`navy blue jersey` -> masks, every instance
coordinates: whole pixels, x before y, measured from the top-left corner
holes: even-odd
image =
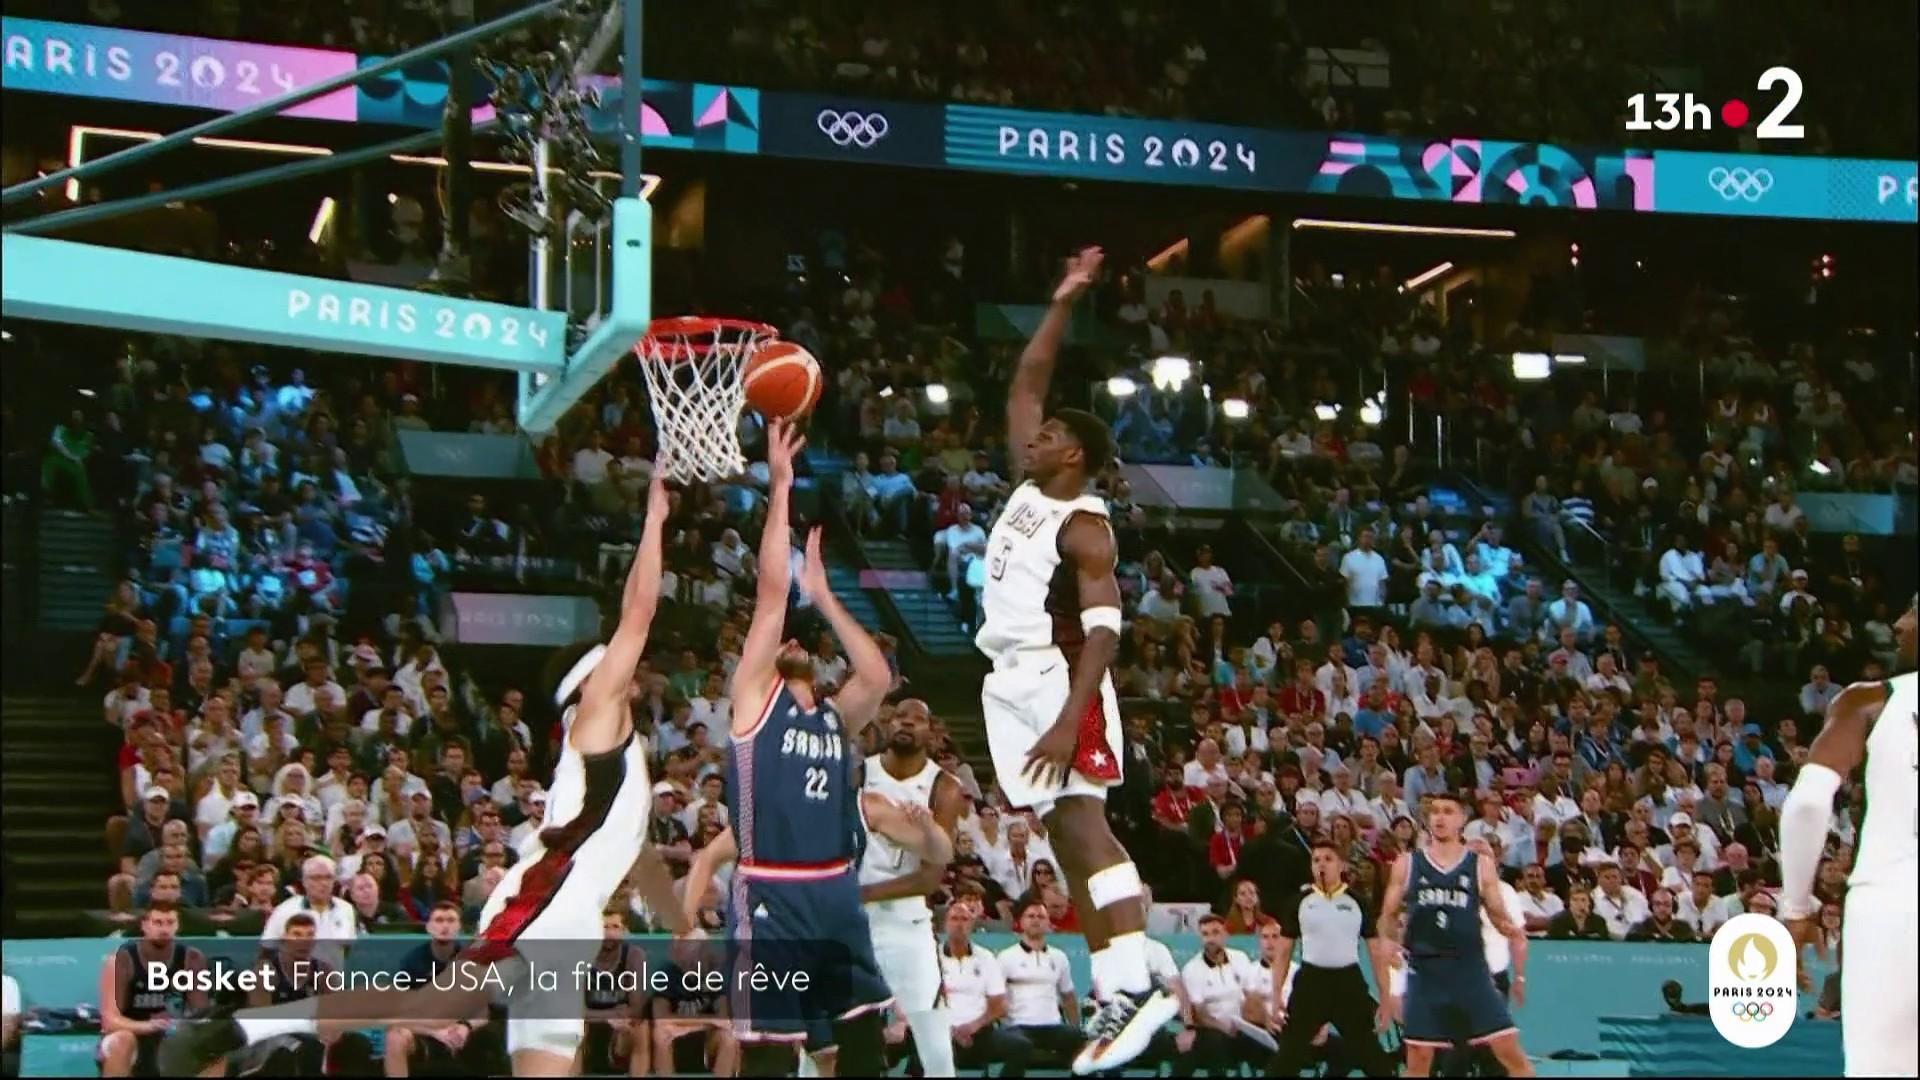
[[[1442,869],[1429,860],[1423,847],[1412,852],[1405,896],[1408,919],[1403,943],[1411,957],[1473,957],[1485,962],[1481,929],[1477,854],[1466,850],[1455,866]]]
[[[757,728],[748,736],[732,738],[727,764],[727,790],[738,793],[733,817],[739,856],[743,864],[807,866],[856,860],[860,818],[853,772],[859,757],[831,703],[824,702],[814,709],[803,709],[782,681],[772,694]]]

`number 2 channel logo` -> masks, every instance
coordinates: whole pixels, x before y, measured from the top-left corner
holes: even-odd
[[[1623,127],[1628,131],[1672,131],[1701,132],[1713,130],[1715,110],[1690,92],[1662,92],[1631,94],[1626,103],[1629,116]],[[1781,86],[1784,92],[1779,100],[1754,129],[1754,137],[1762,139],[1795,140],[1804,138],[1804,125],[1789,122],[1803,95],[1803,83],[1795,69],[1776,65],[1762,73],[1757,84],[1759,92],[1768,93]],[[1749,105],[1738,98],[1728,98],[1718,109],[1719,120],[1728,128],[1738,129],[1746,126],[1751,116]]]

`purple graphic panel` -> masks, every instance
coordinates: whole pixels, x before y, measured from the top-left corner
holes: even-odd
[[[354,70],[357,60],[352,52],[279,46],[13,18],[0,19],[0,36],[4,36],[5,88],[201,108],[230,112],[243,110],[306,86]],[[356,119],[354,90],[347,88],[286,111],[289,116],[350,122]]]

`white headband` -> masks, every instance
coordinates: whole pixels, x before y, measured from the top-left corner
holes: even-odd
[[[582,656],[562,679],[556,689],[554,697],[556,705],[564,707],[605,655],[607,647],[603,644],[598,644]]]

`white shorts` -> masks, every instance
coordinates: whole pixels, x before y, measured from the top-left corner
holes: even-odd
[[[927,912],[912,920],[882,912],[871,905],[868,912],[873,952],[882,976],[893,994],[897,1008],[904,1013],[926,1012],[940,1004],[942,972],[938,956],[938,944],[933,932],[931,913]]]
[[[1064,654],[1056,647],[1012,650],[995,661],[995,669],[985,677],[982,690],[982,709],[996,779],[1014,809],[1031,808],[1043,818],[1061,796],[1085,795],[1104,800],[1107,788],[1120,783],[1122,734],[1118,701],[1110,675],[1103,676],[1099,695],[1082,721],[1073,767],[1064,782],[1042,788],[1022,775],[1030,752],[1040,737],[1056,723],[1070,693],[1072,673]]]
[[[524,924],[512,936],[512,952],[492,964],[510,991],[504,998],[495,990],[495,1004],[508,1007],[506,1041],[509,1054],[525,1050],[542,1051],[560,1056],[572,1056],[586,1035],[580,990],[572,978],[576,962],[591,963],[602,933],[601,910],[583,888],[568,888],[564,880],[549,891],[536,870],[542,860],[535,858],[516,862],[492,893],[479,919],[478,947],[496,922]],[[558,986],[544,992],[532,976],[536,970],[558,974]],[[527,919],[523,909],[536,895],[551,892],[542,900],[533,900],[538,912]]]
[[[1846,1076],[1920,1076],[1920,1007],[1916,992],[1916,920],[1920,918],[1920,901],[1910,887],[1868,884],[1852,886],[1846,896],[1843,926],[1841,1007]]]

